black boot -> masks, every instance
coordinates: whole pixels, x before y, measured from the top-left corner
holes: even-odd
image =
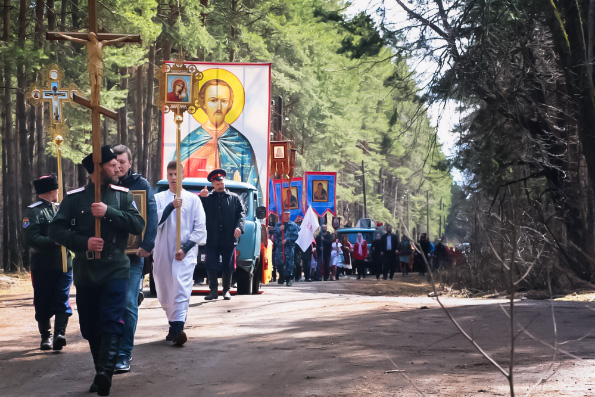
[[[97,392],[99,396],[107,396],[109,395],[112,382],[112,378],[117,360],[120,344],[120,336],[113,334],[103,334],[101,338],[101,344],[96,366],[97,372],[94,379],[94,384],[96,384],[98,389]]]
[[[93,359],[94,366],[96,370],[96,372],[98,371],[97,366],[99,354],[100,346],[100,340],[98,339],[91,339],[88,341]],[[97,385],[94,381],[90,387],[89,390],[90,393],[97,393],[98,389]]]
[[[210,291],[208,295],[203,299],[207,300],[211,300],[218,299],[218,281],[217,272],[213,271],[208,271],[208,275],[209,287]]]
[[[67,345],[65,337],[65,331],[67,326],[68,320],[68,315],[64,314],[56,314],[54,324],[54,332],[53,351],[61,351],[63,347]]]
[[[43,321],[38,321],[38,327],[41,337],[40,350],[51,350],[52,346],[52,339],[51,328],[50,319]]]

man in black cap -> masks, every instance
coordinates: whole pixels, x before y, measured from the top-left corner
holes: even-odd
[[[280,274],[279,284],[283,284],[285,280],[287,286],[291,286],[293,282],[294,272],[294,250],[298,236],[299,236],[300,227],[294,222],[290,220],[290,210],[284,210],[281,221],[274,227],[274,255],[277,263],[280,263],[283,270]]]
[[[67,253],[68,272],[63,272],[61,247],[48,237],[48,228],[57,211],[58,191],[58,182],[56,176],[51,176],[44,176],[32,182],[40,200],[30,205],[23,213],[22,224],[24,236],[31,253],[31,274],[34,291],[34,298],[35,316],[41,336],[40,350],[60,351],[66,345],[65,332],[69,317],[73,314],[69,302],[69,295],[72,282],[72,257]],[[50,318],[54,315],[54,338],[52,342]]]
[[[129,234],[141,235],[145,222],[137,209],[132,197],[127,188],[111,184],[117,182],[116,173],[118,166],[115,154],[108,144],[102,148],[101,165],[99,169],[101,184],[101,202],[94,202],[94,185],[92,181],[85,186],[68,192],[49,228],[49,237],[75,252],[74,267],[74,280],[77,290],[76,300],[79,314],[79,323],[82,336],[88,340],[96,369],[96,375],[89,391],[104,396],[109,395],[114,369],[119,351],[120,339],[124,332],[123,313],[125,305],[130,262],[125,252]],[[81,162],[90,174],[95,171],[91,153]],[[101,219],[101,237],[95,237],[95,218]],[[97,252],[101,253],[100,258],[95,257]]]
[[[234,269],[234,250],[240,235],[244,232],[245,214],[245,209],[238,195],[225,189],[224,179],[226,172],[222,169],[217,169],[208,174],[207,180],[212,183],[214,189],[209,194],[206,185],[200,194],[206,216],[207,239],[206,250],[206,265],[210,291],[205,300],[218,299],[218,273],[222,272],[222,281],[224,300],[231,299],[230,291],[232,274]]]

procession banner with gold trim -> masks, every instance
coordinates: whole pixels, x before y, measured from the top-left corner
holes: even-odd
[[[305,175],[307,206],[312,208],[318,216],[323,216],[327,211],[336,216],[336,172],[306,172]]]
[[[288,180],[283,180],[283,189],[281,189],[281,180],[273,180],[275,195],[275,204],[278,216],[285,210],[290,209],[290,219],[294,221],[299,218],[300,219],[304,218],[303,201],[303,181],[302,177],[291,178],[291,185]]]
[[[183,62],[193,66],[203,74],[199,84],[197,97],[189,98],[188,82],[184,80],[184,76],[173,76],[167,82],[167,97],[196,108],[196,112],[189,117],[185,117],[181,125],[181,147],[180,151],[185,177],[206,177],[212,169],[221,168],[226,171],[228,179],[250,183],[256,187],[263,204],[267,198],[269,165],[268,161],[270,117],[270,84],[271,64]],[[174,121],[174,113],[163,114],[162,178],[166,178],[166,164],[176,158],[176,125]]]

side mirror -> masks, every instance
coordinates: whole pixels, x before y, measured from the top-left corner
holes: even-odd
[[[260,206],[256,208],[256,215],[257,219],[261,219],[261,220],[266,218],[266,207],[262,206]]]

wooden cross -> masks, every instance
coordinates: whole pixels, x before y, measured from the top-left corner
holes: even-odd
[[[51,40],[67,40],[85,44],[89,61],[89,69],[91,89],[92,129],[93,158],[94,168],[93,178],[95,190],[95,202],[101,202],[100,192],[101,178],[100,180],[101,146],[100,109],[100,92],[101,78],[103,74],[103,47],[118,42],[133,42],[140,43],[140,35],[134,35],[108,34],[98,32],[97,23],[97,11],[96,0],[88,0],[89,29],[89,33],[73,32],[50,32],[46,33],[46,39]],[[95,233],[96,237],[101,237],[100,228],[100,218],[95,218]],[[100,254],[96,251],[95,258],[99,258]]]

